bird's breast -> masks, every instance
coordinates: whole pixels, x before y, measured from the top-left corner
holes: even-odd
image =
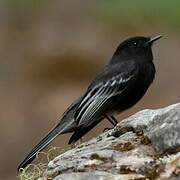
[[[131,107],[139,101],[144,95],[147,91],[150,85],[153,81],[155,74],[155,70],[154,66],[149,66],[151,67],[144,67],[144,70],[140,71],[136,79],[123,93],[118,95],[119,96],[114,97],[115,99],[114,98],[115,105],[114,109],[116,109],[116,112],[121,112]]]

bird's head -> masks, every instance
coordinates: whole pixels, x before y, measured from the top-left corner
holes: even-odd
[[[149,37],[143,37],[141,36],[137,37],[133,37],[126,40],[121,43],[116,50],[113,56],[112,61],[118,61],[118,59],[124,61],[128,60],[143,61],[152,61],[153,59],[152,50],[151,48],[153,43],[162,37],[160,34],[159,36]]]

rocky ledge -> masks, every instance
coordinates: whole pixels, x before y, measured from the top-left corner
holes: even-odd
[[[49,162],[48,167],[41,180],[51,179],[58,180],[106,180],[149,179],[151,180],[180,179],[180,103],[160,109],[154,110],[143,110],[128,118],[120,122],[115,128],[104,133],[93,139],[65,152]]]

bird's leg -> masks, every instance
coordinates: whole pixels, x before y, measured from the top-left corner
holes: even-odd
[[[116,118],[112,115],[105,115],[105,117],[113,126],[114,128],[116,126],[118,122]],[[104,131],[112,129],[113,128],[106,128],[102,131],[104,132]]]
[[[114,128],[118,123],[118,122],[116,118],[112,115],[110,116],[114,122]]]
[[[114,116],[112,115],[105,115],[105,118],[115,127],[116,126],[118,122]]]

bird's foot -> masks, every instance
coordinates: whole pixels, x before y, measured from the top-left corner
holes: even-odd
[[[108,128],[108,127],[104,129],[103,132],[106,132],[114,128]]]
[[[111,136],[118,137],[122,136],[121,135],[126,133],[127,132],[134,132],[135,134],[135,132],[134,128],[130,126],[125,126],[127,127],[120,127],[116,129],[118,130],[116,130],[113,132],[112,132]]]

